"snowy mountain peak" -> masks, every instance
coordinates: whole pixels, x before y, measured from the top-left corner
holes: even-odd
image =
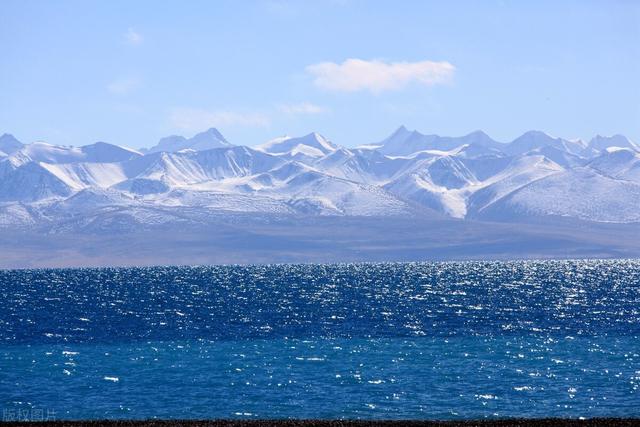
[[[82,147],[62,146],[54,145],[44,142],[39,141],[24,146],[9,157],[10,162],[17,166],[30,162],[38,162],[52,164],[87,163],[112,163],[125,161],[133,158],[142,156],[142,154],[134,150],[103,142],[100,142]]]
[[[411,131],[404,125],[402,125],[392,133],[389,138],[402,138],[407,136],[413,132],[417,132],[414,130],[415,131]]]
[[[468,134],[463,137],[467,142],[469,144],[471,144],[481,142],[495,142],[488,134],[481,130],[477,130]]]
[[[373,144],[369,147],[377,149],[384,154],[392,156],[405,156],[434,147],[430,144],[435,136],[426,136],[415,130],[410,132],[405,126],[401,126],[388,137],[376,144]]]
[[[318,158],[334,152],[340,148],[318,133],[313,132],[301,137],[283,137],[274,139],[256,147],[255,148],[259,151],[275,155],[285,155],[295,157]]]
[[[611,136],[605,136],[597,135],[593,138],[591,140],[588,145],[589,148],[596,151],[602,151],[610,147],[615,147],[628,148],[632,149],[636,151],[640,151],[640,147],[626,137],[619,134]]]
[[[588,148],[583,142],[553,137],[539,131],[530,131],[508,144],[495,141],[481,130],[457,137],[428,135],[402,126],[378,145],[360,149],[342,148],[316,132],[297,137],[280,137],[254,148],[230,145],[215,128],[188,138],[177,136],[163,138],[150,153],[142,154],[134,150],[103,142],[80,147],[57,146],[41,142],[19,146],[18,150],[0,156],[0,212],[23,212],[27,208],[43,218],[67,218],[69,214],[88,215],[111,207],[134,214],[148,209],[169,214],[174,209],[192,210],[205,218],[212,212],[252,212],[321,215],[388,215],[401,212],[418,212],[422,215],[446,215],[457,218],[525,221],[528,215],[545,215],[620,222],[640,221],[640,153],[632,142],[621,136],[593,138]],[[0,138],[10,150],[14,138],[6,135]],[[591,155],[585,151],[605,147]]]
[[[8,155],[9,155],[21,149],[25,145],[18,141],[12,134],[4,133],[0,138],[0,151]]]
[[[212,127],[205,131],[200,133],[195,136],[202,135],[207,135],[215,138],[222,141],[228,142],[224,137],[219,131],[217,128]]]
[[[186,149],[191,149],[197,151],[202,151],[210,149],[228,147],[232,146],[216,128],[211,128],[206,131],[197,134],[190,138],[186,138],[182,136],[174,135],[160,139],[157,145],[149,149],[149,153],[165,151],[163,152],[175,152]]]
[[[493,149],[503,145],[495,141],[482,131],[475,131],[462,137],[443,137],[433,134],[429,135],[423,134],[416,130],[409,131],[406,127],[402,126],[387,138],[379,143],[361,147],[362,148],[375,149],[386,155],[398,157],[410,156],[416,153],[430,150],[443,151],[450,151],[466,145],[472,148],[467,153],[476,152],[488,152],[487,149]]]
[[[640,152],[634,150],[630,148],[609,147],[600,153],[602,154],[594,159],[587,165],[592,169],[597,171],[608,177],[612,177],[618,179],[632,182],[640,185]],[[625,197],[625,194],[619,194],[619,197]]]
[[[38,141],[24,146],[12,155],[12,159],[18,159],[21,163],[25,163],[29,161],[51,163],[67,163],[80,160],[82,156],[80,149],[76,148],[53,145],[42,141]]]
[[[520,138],[537,139],[556,139],[556,138],[543,131],[537,130],[529,130],[524,133]]]
[[[536,130],[532,130],[526,132],[505,147],[506,152],[513,155],[520,155],[527,152],[547,147],[552,147],[574,155],[579,155],[585,150],[585,145],[581,140],[571,141],[560,138],[554,137],[544,132]]]
[[[557,139],[553,137],[544,132],[536,130],[531,130],[526,132],[519,137],[512,141],[510,145],[513,147],[516,147],[521,150],[529,151],[534,149],[541,148],[548,145],[553,145],[556,140]]]
[[[313,132],[309,134],[302,137],[301,140],[307,145],[314,146],[312,147],[318,148],[327,153],[335,151],[338,147],[332,143],[327,139],[317,132]]]
[[[211,128],[203,132],[197,134],[190,139],[191,148],[198,149],[193,147],[199,144],[218,144],[221,146],[229,146],[231,145],[216,128]],[[217,146],[212,148],[218,148]]]

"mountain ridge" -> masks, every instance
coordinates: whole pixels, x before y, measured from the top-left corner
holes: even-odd
[[[10,134],[3,134],[0,141],[0,225],[31,227],[43,221],[55,221],[70,215],[86,215],[112,208],[120,211],[123,217],[137,217],[145,211],[150,221],[157,221],[172,210],[187,208],[199,210],[205,219],[214,212],[235,215],[243,212],[311,216],[393,216],[513,222],[539,221],[560,216],[583,221],[625,223],[640,222],[636,207],[640,204],[640,147],[622,135],[596,136],[588,142],[553,137],[541,131],[529,131],[508,143],[498,142],[480,130],[458,137],[428,135],[402,126],[380,142],[353,148],[341,147],[315,131],[300,137],[281,137],[253,147],[231,144],[215,127],[188,138],[176,135],[163,138],[150,150],[140,151],[103,142],[78,147],[58,146],[40,142],[23,144]]]

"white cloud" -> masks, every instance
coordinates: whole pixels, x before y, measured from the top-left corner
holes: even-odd
[[[112,82],[107,85],[108,91],[114,94],[121,95],[127,94],[139,87],[140,83],[138,79],[132,78],[122,78],[124,79],[119,79]]]
[[[270,125],[270,121],[268,117],[262,114],[256,113],[243,113],[231,111],[219,110],[213,111],[201,109],[189,108],[176,108],[170,112],[169,121],[173,127],[189,131],[197,131],[211,127],[240,126],[261,127]]]
[[[278,106],[278,110],[286,114],[294,115],[299,114],[318,114],[327,112],[329,110],[326,108],[312,103],[306,102],[295,104],[281,104]]]
[[[430,61],[408,62],[398,62],[388,63],[377,60],[368,61],[359,59],[347,59],[341,64],[326,62],[311,65],[306,67],[306,71],[314,77],[314,84],[321,88],[334,91],[352,92],[366,90],[377,93],[387,90],[395,90],[400,89],[411,83],[429,86],[451,82],[455,69],[451,63],[445,61],[439,62]]]
[[[142,35],[134,30],[133,28],[129,28],[125,35],[125,38],[128,44],[135,46],[142,44],[143,40],[144,40]]]

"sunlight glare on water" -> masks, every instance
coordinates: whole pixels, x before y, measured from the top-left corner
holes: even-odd
[[[640,262],[622,261],[557,261],[184,267],[80,269],[0,271],[0,406],[13,410],[29,408],[55,409],[58,418],[383,418],[388,419],[577,416],[640,416]]]

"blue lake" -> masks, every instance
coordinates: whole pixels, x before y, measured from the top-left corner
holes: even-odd
[[[551,417],[640,416],[640,261],[558,261],[182,267],[0,271],[0,406],[5,414],[45,411],[60,419],[105,418],[290,418],[447,419],[498,417]]]

